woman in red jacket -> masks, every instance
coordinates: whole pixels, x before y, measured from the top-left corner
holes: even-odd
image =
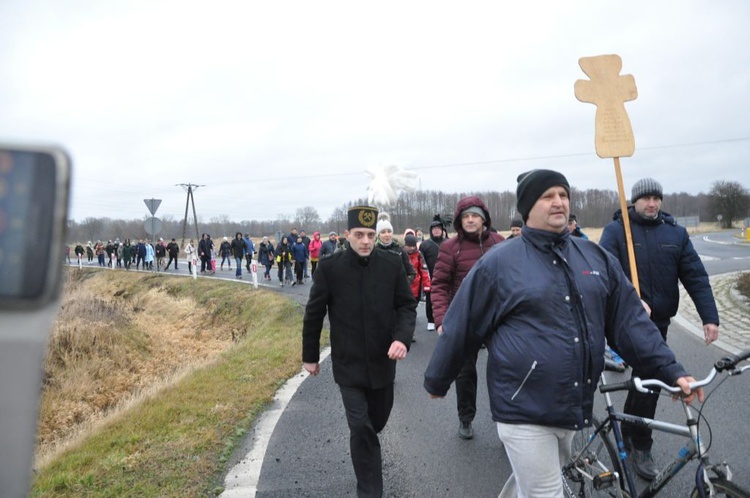
[[[310,240],[308,247],[309,255],[311,263],[311,270],[310,274],[313,279],[316,270],[319,259],[322,242],[320,239],[320,232],[315,230],[312,240]]]

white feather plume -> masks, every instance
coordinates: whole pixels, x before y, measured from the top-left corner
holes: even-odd
[[[414,183],[417,176],[415,172],[407,171],[396,165],[391,165],[383,167],[370,167],[365,171],[371,178],[368,188],[368,204],[376,206],[380,208],[393,206],[396,203],[399,193],[403,191],[410,192],[414,190]]]

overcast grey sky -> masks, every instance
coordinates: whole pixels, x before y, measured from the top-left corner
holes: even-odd
[[[604,2],[250,2],[3,0],[0,4],[0,141],[53,142],[66,146],[75,163],[70,217],[79,221],[86,217],[140,218],[148,214],[143,198],[163,199],[156,216],[183,218],[186,196],[179,183],[203,184],[194,194],[199,218],[270,219],[313,205],[324,219],[345,202],[367,196],[367,167],[395,164],[417,173],[419,188],[448,191],[515,190],[516,175],[537,166],[561,170],[575,187],[617,189],[612,159],[599,159],[594,150],[594,106],[575,100],[574,81],[587,78],[577,65],[580,57],[614,53],[623,57],[623,73],[635,76],[639,99],[626,103],[636,141],[635,155],[621,160],[626,189],[644,175],[661,180],[666,192],[707,192],[715,180],[737,181],[750,189],[750,3],[745,0],[622,3]]]

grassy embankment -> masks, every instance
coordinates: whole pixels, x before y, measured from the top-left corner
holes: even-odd
[[[237,283],[130,272],[68,269],[61,313],[53,330],[45,366],[45,377],[38,435],[37,471],[33,483],[32,496],[163,497],[211,496],[221,491],[221,477],[232,451],[283,382],[300,370],[302,307],[280,295]]]

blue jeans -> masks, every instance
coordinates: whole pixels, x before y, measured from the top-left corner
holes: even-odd
[[[242,269],[241,271],[242,263],[242,257],[235,257],[236,265],[236,276],[238,277],[242,276]]]

